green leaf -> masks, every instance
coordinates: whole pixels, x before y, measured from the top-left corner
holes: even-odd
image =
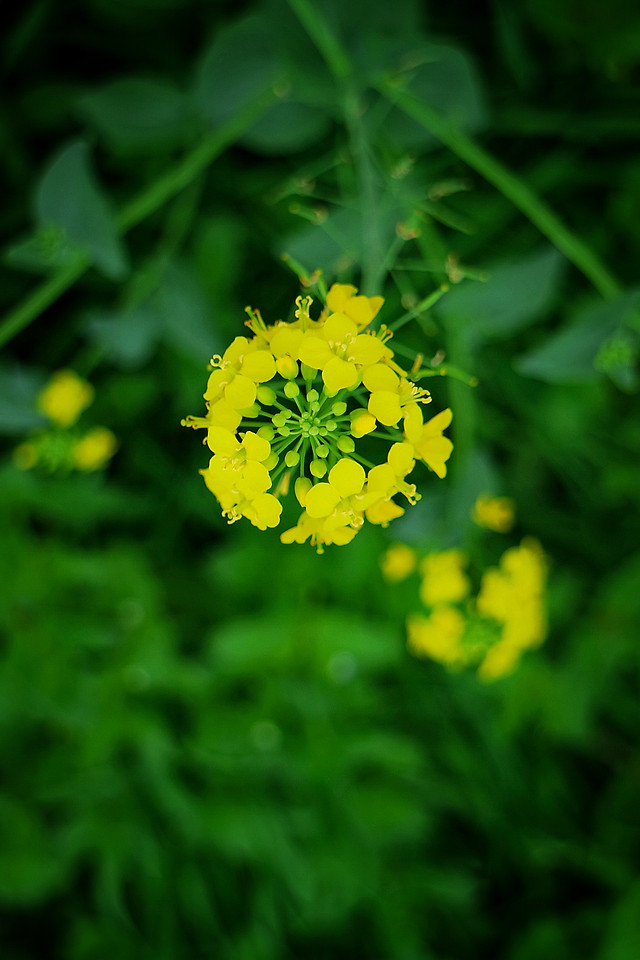
[[[70,240],[80,245],[90,255],[95,266],[109,279],[120,280],[126,275],[128,269],[125,251],[119,237],[114,217],[108,200],[97,181],[92,168],[87,143],[76,141],[59,152],[44,173],[37,190],[35,199],[37,218],[42,227],[58,227],[63,229]]]
[[[221,346],[219,335],[213,325],[210,307],[195,275],[180,262],[169,263],[162,284],[152,301],[161,315],[164,340],[182,354],[201,363],[206,363],[211,355]]]
[[[515,360],[514,367],[522,375],[557,384],[572,384],[597,380],[601,374],[594,364],[603,343],[611,337],[635,307],[640,296],[639,292],[632,292],[609,303],[599,303],[582,310],[570,324],[553,335],[540,345]]]
[[[54,224],[37,227],[35,235],[24,240],[20,241],[8,248],[4,255],[5,262],[11,267],[35,273],[46,273],[66,266],[73,262],[79,256],[84,256],[80,247],[69,239],[65,230]]]
[[[604,943],[597,956],[597,960],[636,960],[640,954],[640,924],[637,920],[640,916],[640,882],[636,881],[622,898],[612,913],[604,937]]]
[[[0,901],[24,905],[36,902],[51,894],[61,882],[66,866],[54,853],[51,834],[25,807],[4,796],[0,796],[0,820],[3,826],[3,842],[0,854]]]
[[[446,119],[465,132],[473,132],[483,128],[486,122],[486,111],[481,83],[472,62],[464,52],[453,46],[447,44],[423,42],[407,52],[406,46],[403,51],[403,65],[408,61],[416,65],[407,88],[414,95],[424,101]],[[397,149],[429,148],[440,143],[435,137],[414,119],[394,107],[381,124],[379,133]]]
[[[267,156],[292,153],[318,142],[327,132],[330,127],[330,118],[321,110],[293,100],[283,100],[269,107],[242,139],[242,143]]]
[[[463,328],[463,335],[468,344],[475,345],[478,341],[505,338],[511,336],[537,320],[547,311],[556,298],[565,262],[562,256],[552,248],[546,247],[519,261],[502,262],[488,267],[489,279],[484,283],[468,281],[452,288],[437,305],[437,313]]]
[[[162,318],[158,310],[147,304],[142,304],[131,310],[122,312],[94,310],[89,313],[86,319],[86,331],[88,338],[101,346],[111,361],[125,369],[134,369],[143,365],[151,355],[161,334]]]
[[[167,80],[144,78],[124,78],[108,84],[81,99],[78,105],[81,112],[114,150],[129,154],[155,154],[160,150],[170,150],[185,143],[194,132],[194,122],[188,98]]]
[[[194,105],[202,116],[213,125],[217,125],[235,114],[276,81],[279,71],[273,55],[273,44],[270,36],[273,23],[272,18],[266,15],[251,14],[217,31],[213,42],[206,51],[200,65],[194,92]]]
[[[8,435],[20,435],[32,429],[46,425],[48,421],[38,411],[36,407],[37,394],[44,385],[45,378],[29,368],[17,366],[0,368],[0,433]]]

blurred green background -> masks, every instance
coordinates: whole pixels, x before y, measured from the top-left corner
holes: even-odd
[[[0,584],[0,947],[3,960],[374,958],[397,960],[637,960],[640,955],[640,574],[637,260],[640,253],[640,16],[633,0],[417,3],[412,0],[267,0],[249,3],[177,0],[29,0],[4,14],[0,162],[4,179],[0,353]],[[207,457],[195,434],[178,426],[185,413],[202,413],[207,359],[243,331],[244,306],[260,307],[268,323],[289,315],[300,285],[281,255],[386,297],[386,323],[446,282],[453,287],[434,310],[402,330],[405,344],[432,357],[439,352],[480,381],[475,390],[456,380],[432,380],[435,405],[453,407],[455,452],[446,481],[425,476],[421,502],[387,530],[368,527],[350,545],[317,553],[241,523],[228,528],[197,473]],[[416,597],[381,580],[379,557],[393,539],[425,550],[462,546],[486,566],[525,534],[539,539],[549,559],[549,640],[511,676],[489,685],[406,654],[404,621]],[[13,462],[13,449],[45,426],[35,399],[53,371],[69,367],[92,382],[97,395],[82,422],[109,426],[120,446],[108,469],[92,473],[23,471]],[[480,533],[469,520],[469,506],[485,491],[516,501],[514,534]],[[412,97],[413,115],[393,103],[395,93]]]

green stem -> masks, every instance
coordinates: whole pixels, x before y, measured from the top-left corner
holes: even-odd
[[[351,75],[352,69],[350,60],[338,39],[333,34],[322,17],[314,6],[307,0],[288,0],[290,6],[324,58],[330,70],[337,80],[345,80]]]
[[[190,184],[229,146],[248,128],[274,99],[274,91],[268,90],[236,114],[229,121],[207,136],[179,162],[138,194],[121,210],[116,220],[119,232],[124,234],[161,208],[170,199]],[[25,328],[74,284],[92,266],[89,256],[80,255],[70,264],[64,266],[41,284],[0,322],[0,348]]]
[[[449,288],[447,284],[443,284],[440,288],[421,301],[414,307],[403,315],[393,323],[388,326],[388,329],[395,332],[407,323],[416,318],[417,315],[430,309],[433,305],[439,301]]]
[[[520,210],[587,278],[605,299],[613,299],[621,293],[620,284],[592,250],[570,231],[549,207],[523,182],[448,120],[444,118],[419,98],[387,81],[383,81],[376,85],[380,93],[420,124],[492,184]]]
[[[340,41],[331,30],[323,17],[309,0],[288,0],[289,5],[320,52],[342,93],[345,124],[357,174],[362,210],[362,271],[361,288],[364,295],[373,295],[379,291],[385,270],[378,212],[379,206],[379,197],[374,166],[369,153],[369,146],[361,118],[361,107],[357,89],[353,81],[353,73],[351,61]]]
[[[41,284],[19,304],[14,310],[7,314],[0,325],[0,348],[24,329],[38,316],[54,302],[84,274],[90,266],[91,262],[88,256],[79,254],[72,263],[61,268],[52,276]]]

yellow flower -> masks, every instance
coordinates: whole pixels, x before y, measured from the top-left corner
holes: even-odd
[[[520,660],[521,650],[507,641],[502,640],[491,647],[479,667],[477,672],[480,679],[486,682],[494,681],[510,674],[515,670]]]
[[[421,426],[415,433],[411,430],[406,434],[408,439],[414,446],[417,456],[422,459],[435,472],[438,477],[443,478],[446,474],[446,462],[449,458],[453,448],[452,442],[441,434],[450,424],[452,419],[452,411],[448,408],[439,413],[426,423]]]
[[[452,667],[462,666],[465,661],[462,643],[466,627],[465,617],[454,607],[442,605],[435,608],[427,619],[420,615],[413,615],[408,618],[407,625],[408,639],[407,643],[410,651],[416,655],[430,658]]]
[[[422,578],[420,589],[420,596],[424,604],[429,607],[442,603],[456,603],[468,596],[470,589],[470,581],[463,571],[467,561],[465,554],[456,548],[442,552],[429,554],[420,563]]]
[[[514,522],[514,501],[506,497],[492,497],[485,494],[478,498],[471,512],[472,518],[477,525],[501,533],[510,532]]]
[[[502,556],[499,568],[492,568],[484,573],[477,601],[477,610],[483,616],[498,622],[501,626],[501,642],[489,652],[478,672],[485,679],[494,679],[511,671],[515,666],[524,650],[539,645],[545,638],[547,630],[544,596],[546,575],[546,566],[542,549],[537,541],[529,538],[524,540],[520,546],[509,549]]]
[[[396,362],[387,343],[391,335],[384,327],[377,333],[368,328],[382,306],[383,298],[358,296],[355,286],[333,285],[327,295],[327,305],[316,321],[310,316],[311,297],[297,298],[294,321],[266,324],[258,311],[248,309],[250,336],[237,336],[222,355],[211,358],[212,369],[205,394],[206,416],[185,418],[183,425],[206,430],[206,442],[213,455],[202,473],[207,486],[216,497],[230,523],[244,516],[261,529],[279,525],[282,499],[292,487],[303,511],[296,525],[282,534],[283,543],[309,541],[320,550],[328,543],[345,544],[352,539],[365,521],[385,525],[405,511],[392,499],[398,492],[414,504],[418,498],[415,485],[405,479],[415,466],[416,452],[397,423],[401,419],[424,428],[417,405],[431,399]],[[359,447],[359,441],[368,444],[373,433],[372,447],[382,442],[388,448],[385,463],[371,464]],[[385,406],[384,391],[393,394],[393,401]],[[377,420],[387,428],[385,433],[376,432]]]
[[[84,410],[92,403],[94,396],[93,387],[70,370],[63,369],[54,373],[47,384],[38,395],[37,402],[37,409],[60,427],[68,427],[73,425]]]
[[[373,335],[359,334],[357,324],[344,314],[338,313],[329,316],[317,334],[311,333],[304,335],[298,350],[298,359],[311,368],[322,371],[322,376],[326,389],[331,393],[337,393],[340,389],[356,387],[359,379],[359,371],[364,367],[378,363],[385,351],[384,341]]]
[[[105,467],[116,451],[118,444],[115,436],[108,428],[99,426],[92,429],[76,442],[72,449],[73,463],[76,469],[87,472],[99,470]]]
[[[417,562],[416,552],[405,544],[399,543],[395,543],[390,546],[381,558],[381,568],[384,579],[393,583],[403,581],[415,570]]]

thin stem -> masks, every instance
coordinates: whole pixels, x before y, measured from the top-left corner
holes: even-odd
[[[443,295],[447,292],[449,288],[447,284],[443,284],[440,288],[421,301],[414,307],[403,315],[388,327],[391,331],[395,332],[413,319],[419,314],[429,309],[440,300]]]
[[[413,118],[492,184],[520,210],[587,278],[605,299],[613,299],[621,293],[620,284],[598,257],[581,239],[571,232],[549,207],[522,181],[454,125],[416,96],[386,80],[375,85],[380,93]]]
[[[161,208],[167,201],[180,192],[193,181],[230,145],[251,125],[276,96],[270,89],[262,94],[208,136],[175,165],[131,200],[120,212],[116,219],[119,232],[124,234]],[[24,329],[73,285],[91,267],[91,259],[86,255],[79,255],[73,262],[61,268],[39,286],[0,322],[0,348]]]
[[[361,118],[361,104],[353,78],[352,64],[345,48],[329,27],[323,17],[309,0],[288,0],[290,6],[324,59],[342,94],[345,124],[356,169],[362,212],[362,274],[361,287],[364,295],[373,295],[379,290],[384,272],[384,260],[378,212],[379,208],[379,192],[377,188],[374,166],[369,153],[369,146]]]
[[[344,80],[351,75],[352,69],[350,60],[339,41],[331,31],[322,17],[314,6],[307,0],[288,0],[290,6],[324,58],[331,72],[337,80]]]

